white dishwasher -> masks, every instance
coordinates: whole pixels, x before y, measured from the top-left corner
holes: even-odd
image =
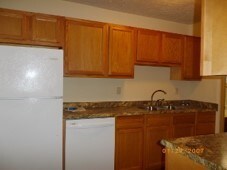
[[[66,133],[65,166],[65,170],[114,170],[114,159],[115,137],[115,118],[97,118],[93,119],[86,119],[66,120]]]

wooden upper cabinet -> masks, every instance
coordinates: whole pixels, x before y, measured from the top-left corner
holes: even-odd
[[[200,39],[199,37],[185,36],[185,46],[183,62],[183,78],[186,79],[190,80],[191,79],[196,80],[200,80],[201,79],[200,72]]]
[[[69,76],[83,75],[87,75],[102,76],[106,75],[107,70],[106,65],[107,67],[107,36],[108,28],[107,24],[103,23],[86,21],[80,20],[73,20],[70,19],[66,20],[65,47],[65,74]]]
[[[157,31],[142,29],[138,29],[137,40],[137,49],[136,64],[147,64],[147,65],[160,62],[159,61],[161,44],[161,32]]]
[[[4,9],[0,9],[0,21],[1,25],[0,30],[0,42],[8,43],[23,44],[35,45],[54,46],[61,47],[63,46],[64,34],[64,18],[62,17],[55,16],[51,15],[39,14],[29,12],[25,12],[14,10]]]
[[[181,66],[173,67],[171,67],[171,71],[170,76],[172,80],[201,80],[200,71],[200,38],[198,37],[189,36],[185,36],[184,45],[184,54],[182,64]]]
[[[31,37],[32,41],[34,41],[39,44],[50,44],[56,45],[54,44],[59,44],[59,46],[63,46],[64,36],[63,31],[64,33],[64,18],[55,16],[39,14],[33,14],[31,18]]]
[[[134,73],[134,61],[136,52],[135,41],[135,30],[134,28],[121,26],[110,25],[109,40],[109,76],[118,77],[133,77]]]
[[[1,9],[0,7],[0,24],[1,22],[0,31],[0,41],[3,42],[11,42],[20,40],[24,40],[26,39],[28,35],[27,24],[28,19],[26,13],[24,12],[11,10],[5,9]]]
[[[183,57],[184,53],[184,36],[182,35],[171,33],[164,33],[163,31],[162,36],[162,42],[161,57],[160,61],[163,63],[165,63],[175,65],[180,65],[182,62]]]

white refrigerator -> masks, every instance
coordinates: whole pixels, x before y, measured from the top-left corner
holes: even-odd
[[[0,170],[62,170],[62,131],[63,103],[62,99],[63,91],[63,51],[58,49],[50,49],[42,48],[9,46],[1,45],[0,48]]]

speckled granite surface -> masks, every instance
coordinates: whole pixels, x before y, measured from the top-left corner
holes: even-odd
[[[167,148],[166,152],[176,152],[178,153],[186,156],[192,160],[203,165],[208,169],[215,170],[227,170],[227,133],[220,133],[222,134],[206,135],[191,137],[181,138],[169,140],[162,140],[161,143]]]
[[[163,104],[170,104],[176,106],[176,110],[169,110],[149,111],[141,108],[141,106],[145,106],[150,104],[150,101],[146,101],[114,102],[84,102],[68,103],[64,103],[64,110],[68,107],[82,107],[86,109],[86,111],[78,111],[74,112],[64,111],[64,119],[73,119],[92,118],[96,118],[111,117],[129,115],[134,115],[155,114],[177,113],[185,113],[201,111],[212,111],[217,110],[217,104],[188,100],[179,100],[175,101],[164,101],[167,102]]]

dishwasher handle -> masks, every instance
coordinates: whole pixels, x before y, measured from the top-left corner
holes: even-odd
[[[67,123],[67,128],[81,129],[96,128],[100,128],[105,127],[114,126],[114,123],[112,122],[102,122],[94,123],[96,122],[92,123],[81,123],[73,122],[68,124]]]

